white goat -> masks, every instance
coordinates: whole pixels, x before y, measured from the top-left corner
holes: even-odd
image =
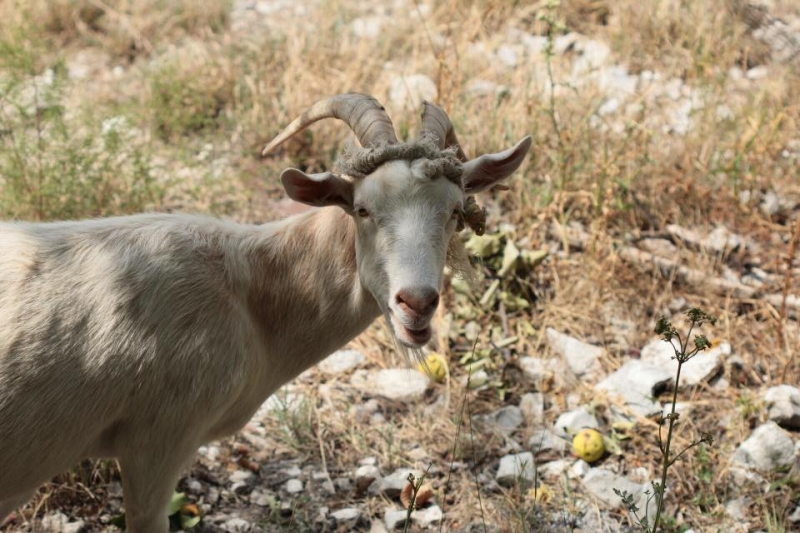
[[[166,533],[168,500],[180,474],[200,445],[240,429],[267,397],[285,383],[352,339],[383,313],[401,344],[418,348],[431,340],[430,320],[437,306],[448,247],[472,194],[496,185],[519,167],[531,144],[529,136],[507,151],[466,161],[445,112],[426,102],[421,140],[399,144],[388,116],[375,98],[351,93],[326,99],[309,108],[266,148],[271,150],[318,119],[336,117],[350,125],[363,148],[354,148],[340,161],[345,173],[307,174],[291,167],[280,175],[288,195],[297,201],[323,208],[261,226],[239,225],[207,217],[180,215],[144,215],[77,222],[0,224],[0,521],[19,505],[24,504],[39,485],[86,457],[116,457],[121,465],[128,532]]]

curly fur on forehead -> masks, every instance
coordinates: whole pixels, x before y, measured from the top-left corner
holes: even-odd
[[[357,179],[361,179],[372,173],[380,166],[390,161],[401,160],[411,161],[420,160],[425,160],[421,170],[428,179],[435,179],[441,176],[456,184],[463,189],[463,165],[456,155],[455,148],[440,149],[432,138],[423,137],[422,139],[411,142],[392,144],[383,144],[369,148],[363,148],[352,144],[346,147],[336,164],[336,170],[340,173]]]

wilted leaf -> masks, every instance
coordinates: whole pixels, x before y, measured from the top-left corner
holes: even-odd
[[[500,251],[502,238],[503,238],[502,234],[494,234],[492,235],[481,235],[483,236],[474,235],[465,243],[465,247],[471,254],[485,259],[497,255]]]
[[[508,238],[503,253],[502,265],[498,272],[499,277],[504,277],[515,268],[520,257],[520,252],[512,240]]]

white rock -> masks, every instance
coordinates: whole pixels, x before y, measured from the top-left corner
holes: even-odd
[[[643,492],[649,489],[652,494],[652,486],[648,484],[641,484],[635,483],[622,476],[616,474],[602,468],[594,468],[582,478],[582,483],[589,493],[601,502],[613,508],[619,508],[623,505],[621,499],[613,490],[626,491],[633,496],[634,501],[643,514],[647,503],[647,495]],[[655,516],[655,502],[653,498],[648,507],[648,516]]]
[[[518,359],[517,363],[526,379],[530,381],[537,390],[542,390],[545,383],[553,379],[553,373],[550,366],[550,361],[536,357],[525,356]]]
[[[412,515],[412,521],[423,528],[427,528],[431,526],[436,525],[441,521],[444,515],[443,512],[439,506],[434,504],[426,508],[416,510]]]
[[[769,75],[769,71],[766,65],[759,65],[748,70],[745,75],[747,79],[752,80],[757,80],[765,78]]]
[[[515,67],[518,63],[518,59],[519,55],[517,50],[515,47],[508,45],[501,45],[497,51],[497,57],[502,63],[508,67]]]
[[[563,459],[559,459],[547,462],[537,467],[537,473],[545,479],[559,479],[563,477],[564,473],[570,469],[571,465],[570,461]]]
[[[324,373],[328,375],[337,375],[342,374],[364,363],[366,359],[362,353],[356,350],[340,350],[335,352],[319,363],[318,367]]]
[[[612,114],[618,111],[620,107],[620,101],[616,98],[612,97],[605,101],[597,110],[597,114],[601,116]]]
[[[250,523],[240,518],[232,518],[225,521],[221,526],[222,530],[226,532],[235,533],[242,533],[250,531],[251,527]]]
[[[272,505],[276,502],[276,498],[272,495],[258,490],[254,490],[249,496],[250,502],[261,507],[268,507]]]
[[[417,109],[421,104],[423,100],[432,101],[436,101],[437,97],[437,92],[436,85],[430,77],[422,74],[414,74],[407,76],[397,76],[391,80],[389,94],[389,101],[394,107],[399,109],[410,108]]]
[[[554,432],[548,429],[542,429],[534,432],[528,442],[528,446],[535,454],[543,451],[552,450],[559,452],[565,451],[567,447],[567,443],[564,439],[560,437]]]
[[[572,69],[572,77],[579,78],[581,74],[585,73],[598,68],[605,64],[610,55],[611,51],[608,45],[601,41],[589,39],[585,39],[578,42],[575,47],[582,54],[574,61]]]
[[[380,35],[386,21],[385,17],[375,16],[368,16],[354,19],[351,24],[351,29],[356,36],[367,39],[374,39]]]
[[[744,521],[747,516],[747,509],[750,505],[750,498],[742,497],[726,502],[725,505],[725,513],[734,520],[739,521]]]
[[[572,435],[585,428],[598,428],[599,424],[595,416],[583,408],[579,408],[560,415],[554,424],[554,429],[558,437],[564,437]]]
[[[597,375],[601,370],[600,359],[607,354],[603,348],[586,343],[568,335],[559,332],[552,328],[547,328],[546,333],[549,344],[552,350],[564,358],[574,374],[579,377]]]
[[[361,515],[360,510],[350,507],[352,508],[344,508],[330,513],[330,515],[336,522],[338,527],[347,529],[355,527]]]
[[[53,533],[77,533],[84,527],[85,523],[83,520],[78,520],[70,523],[68,516],[60,512],[54,512],[43,517],[41,523],[43,530]]]
[[[570,467],[568,474],[569,479],[578,479],[582,478],[588,474],[591,470],[591,466],[585,460],[579,459]]]
[[[284,488],[288,494],[297,494],[304,491],[304,486],[301,480],[292,478],[286,481]]]
[[[755,429],[750,437],[741,444],[733,456],[733,462],[749,468],[761,471],[771,471],[777,468],[790,466],[794,463],[796,451],[794,443],[789,433],[782,429],[775,422],[768,422]]]
[[[521,397],[519,407],[523,417],[527,424],[531,425],[542,422],[544,416],[544,394],[540,393],[526,393]]]
[[[520,482],[532,483],[534,480],[535,462],[533,454],[529,452],[524,452],[517,454],[507,455],[501,458],[496,476],[496,481],[503,486],[512,486]]]
[[[723,342],[717,346],[700,352],[681,366],[680,387],[691,387],[707,381],[717,374],[721,366],[722,355],[730,355],[731,347],[729,343]],[[650,341],[641,351],[641,361],[662,367],[674,376],[677,370],[678,362],[674,357],[675,353],[671,344],[659,338]]]
[[[393,531],[404,527],[407,516],[407,511],[403,510],[394,510],[390,508],[387,508],[384,515],[384,523],[388,531]]]
[[[488,431],[502,433],[500,434],[509,435],[515,431],[523,422],[523,414],[519,407],[511,405],[502,408],[490,414],[482,416],[481,420]]]
[[[631,411],[641,416],[648,416],[662,412],[660,404],[653,399],[655,390],[663,386],[671,384],[674,379],[674,375],[667,366],[641,360],[631,360],[597,384],[595,388],[600,391],[607,391],[610,395],[621,397]]]
[[[384,493],[388,498],[394,498],[398,497],[403,488],[409,484],[408,477],[409,473],[413,473],[416,479],[422,475],[422,472],[416,469],[410,468],[398,468],[391,474],[382,478],[380,482],[380,491]]]
[[[800,389],[787,385],[780,385],[767,390],[764,397],[766,403],[769,409],[769,418],[781,426],[787,428],[796,430],[800,428]]]
[[[396,401],[410,402],[419,399],[424,395],[430,384],[429,378],[424,374],[414,369],[408,369],[399,368],[395,369],[387,369],[378,371],[372,374],[368,380],[369,386],[369,392]]]
[[[377,466],[371,465],[362,465],[356,469],[354,476],[357,487],[363,490],[372,485],[377,480],[380,484],[381,476],[380,470]]]
[[[472,79],[466,84],[465,91],[469,94],[476,96],[495,95],[506,91],[509,89],[504,85],[500,85],[490,81],[482,79]],[[469,339],[470,335],[467,335],[468,340],[473,340],[477,338],[477,334],[474,338]],[[474,321],[469,323],[478,325]]]

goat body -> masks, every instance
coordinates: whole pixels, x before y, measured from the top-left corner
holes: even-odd
[[[144,215],[91,221],[42,224],[0,224],[0,520],[43,482],[88,456],[118,456],[123,472],[129,528],[157,532],[163,525],[149,523],[148,505],[163,506],[165,486],[171,491],[181,470],[201,443],[230,434],[244,425],[263,401],[280,386],[354,337],[380,314],[374,299],[361,287],[355,269],[354,222],[338,208],[325,208],[264,226],[242,226],[206,217],[179,215]]]

